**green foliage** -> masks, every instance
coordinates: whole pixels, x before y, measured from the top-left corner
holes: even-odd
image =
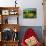
[[[32,8],[34,9],[28,8],[30,9],[24,9],[23,12],[23,17],[26,18],[36,18],[36,9]]]

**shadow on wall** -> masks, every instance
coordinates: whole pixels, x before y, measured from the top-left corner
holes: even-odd
[[[28,28],[31,28],[35,31],[40,42],[43,43],[43,33],[42,26],[21,26],[20,29],[19,35],[20,43],[22,39],[24,35],[24,34]]]

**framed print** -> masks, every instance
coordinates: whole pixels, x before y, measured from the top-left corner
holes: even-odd
[[[2,10],[2,15],[9,15],[9,10]]]
[[[23,11],[23,18],[36,18],[37,16],[37,9],[35,8],[25,8]]]

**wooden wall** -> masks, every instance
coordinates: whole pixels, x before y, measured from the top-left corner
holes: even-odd
[[[44,14],[44,26],[46,26],[46,0],[43,1],[43,2]]]
[[[46,46],[46,0],[43,0],[43,4],[44,12],[44,38],[45,46]]]

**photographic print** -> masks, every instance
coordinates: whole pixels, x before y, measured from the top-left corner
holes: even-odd
[[[2,15],[9,15],[9,10],[2,10]]]
[[[37,18],[37,9],[35,8],[25,8],[23,11],[23,18]]]

